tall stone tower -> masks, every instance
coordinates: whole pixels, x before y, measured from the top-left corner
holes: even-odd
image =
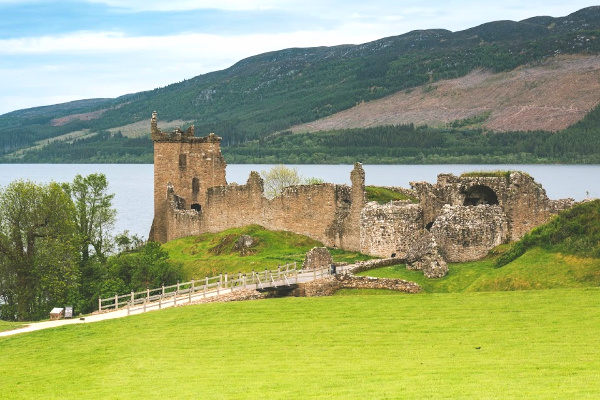
[[[151,121],[151,135],[154,145],[154,217],[149,239],[160,242],[167,242],[169,226],[169,212],[168,188],[172,187],[173,193],[178,196],[179,202],[178,206],[201,213],[206,201],[206,191],[209,187],[226,185],[225,169],[226,164],[220,150],[220,144],[221,138],[212,133],[205,137],[195,137],[193,124],[183,133],[179,128],[172,132],[163,132],[158,128],[156,111],[154,110]]]

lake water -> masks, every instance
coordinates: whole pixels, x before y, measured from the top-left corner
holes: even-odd
[[[0,169],[0,186],[5,186],[15,179],[28,179],[39,183],[52,181],[61,182],[71,182],[76,174],[105,173],[109,182],[109,191],[115,194],[114,205],[118,212],[115,233],[127,230],[131,233],[147,238],[153,217],[153,164],[1,164]],[[367,185],[410,187],[409,181],[426,181],[435,184],[438,173],[450,173],[459,174],[470,171],[518,170],[529,173],[538,182],[542,184],[551,199],[571,197],[577,200],[582,200],[587,196],[595,198],[600,197],[600,165],[364,165]],[[315,177],[331,183],[350,184],[350,175],[353,165],[293,165],[304,178]],[[246,183],[250,171],[261,171],[270,169],[272,165],[249,165],[227,165],[227,182]]]

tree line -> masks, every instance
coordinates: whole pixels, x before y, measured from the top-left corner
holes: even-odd
[[[181,265],[171,262],[167,252],[156,242],[145,243],[139,238],[124,232],[115,236],[112,232],[116,212],[112,206],[113,194],[108,194],[108,183],[104,174],[92,174],[85,177],[77,175],[72,183],[56,183],[40,184],[23,180],[15,181],[0,189],[0,319],[24,321],[47,318],[49,310],[56,306],[73,305],[76,313],[87,313],[96,309],[98,297],[108,297],[132,290],[139,291],[151,286],[174,283],[183,276]]]

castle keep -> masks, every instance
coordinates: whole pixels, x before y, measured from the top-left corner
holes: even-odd
[[[185,131],[163,132],[157,126],[157,115],[154,111],[151,121],[151,134],[154,145],[154,217],[149,239],[164,242],[182,237],[256,224],[272,230],[285,230],[305,235],[320,241],[328,247],[337,247],[383,257],[393,256],[406,260],[408,268],[422,269],[429,276],[444,276],[446,269],[445,262],[467,261],[481,258],[496,245],[517,239],[533,228],[545,222],[560,210],[572,206],[573,199],[553,201],[547,197],[544,189],[527,174],[515,172],[498,176],[456,176],[449,174],[439,174],[437,183],[411,182],[411,193],[419,203],[404,201],[385,204],[367,203],[365,192],[365,173],[360,163],[356,163],[351,173],[351,186],[326,183],[288,187],[277,197],[268,200],[264,195],[262,177],[253,171],[244,185],[226,184],[226,164],[220,150],[220,138],[212,133],[205,137],[195,137],[193,125]]]

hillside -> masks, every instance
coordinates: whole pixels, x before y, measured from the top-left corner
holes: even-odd
[[[458,32],[443,30],[420,30],[359,45],[288,49],[267,53],[244,59],[227,69],[206,74],[161,88],[110,99],[85,100],[60,105],[17,111],[0,116],[0,162],[148,162],[152,150],[149,139],[136,137],[129,141],[128,136],[140,136],[153,110],[158,110],[160,120],[194,123],[198,134],[214,132],[223,137],[222,146],[231,147],[330,116],[353,107],[397,94],[396,106],[392,110],[376,105],[364,113],[374,113],[368,119],[394,124],[389,114],[415,100],[422,94],[439,93],[421,101],[415,121],[449,122],[489,111],[489,129],[549,130],[556,131],[579,119],[599,101],[592,96],[598,83],[587,80],[597,68],[594,57],[562,58],[566,55],[596,56],[600,50],[600,7],[589,7],[562,18],[536,17],[521,21],[496,21]],[[45,153],[39,152],[58,136],[66,148],[55,147]],[[478,106],[467,100],[471,95],[485,100]],[[534,112],[519,124],[510,121],[521,120],[533,104]],[[491,100],[502,87],[502,102]],[[520,76],[520,69],[535,76],[526,79]],[[546,102],[533,102],[537,96],[548,97]],[[431,116],[423,115],[426,107],[432,107]],[[22,151],[33,147],[38,149],[33,154]],[[506,84],[493,86],[495,78]],[[554,83],[580,81],[577,85]],[[353,126],[338,123],[338,127],[347,128]],[[585,73],[585,62],[592,69]],[[459,103],[449,102],[454,96]]]
[[[579,55],[553,58],[531,65],[527,65],[508,72],[494,73],[482,70],[476,70],[463,77],[450,80],[444,80],[394,94],[382,99],[364,103],[322,119],[292,127],[292,132],[309,132],[406,124],[441,126],[460,120],[486,115],[478,124],[486,129],[502,132],[509,131],[556,131],[565,129],[580,120],[600,102],[600,57]]]

